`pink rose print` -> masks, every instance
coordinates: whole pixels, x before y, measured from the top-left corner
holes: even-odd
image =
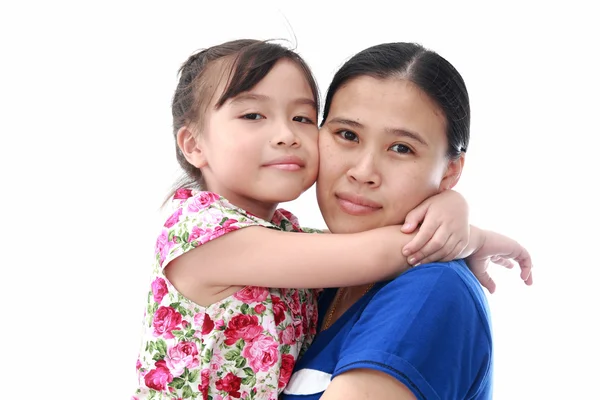
[[[283,354],[282,357],[281,368],[279,378],[278,387],[281,388],[285,387],[289,381],[295,364],[295,360],[293,356],[289,354]]]
[[[255,337],[253,341],[247,343],[242,352],[242,356],[248,360],[250,366],[255,373],[259,371],[266,371],[278,361],[278,344],[272,337],[262,334],[256,337]]]
[[[301,321],[294,321],[294,325],[295,335],[298,340],[300,340],[303,335],[305,331],[303,324]]]
[[[167,286],[165,280],[159,277],[157,277],[152,283],[151,285],[153,294],[154,301],[157,303],[161,303],[161,302],[164,297],[168,292]]]
[[[171,307],[160,306],[157,310],[154,315],[153,321],[154,335],[157,336],[162,336],[169,339],[174,338],[172,331],[178,328],[182,321],[182,316],[176,310]]]
[[[219,351],[215,350],[212,357],[210,361],[210,369],[214,371],[220,370],[223,366],[225,364],[225,360],[221,353]]]
[[[298,221],[297,217],[288,211],[284,209],[278,209],[274,215],[272,221],[274,224],[280,226],[283,219],[288,220],[292,226],[292,230],[297,231],[302,231]]]
[[[237,223],[239,221],[237,220],[229,218],[220,225],[224,228],[228,228],[233,224]]]
[[[182,209],[180,208],[178,208],[167,220],[164,225],[166,228],[170,228],[174,226],[178,221],[179,223],[179,219],[182,214]]]
[[[204,317],[205,313],[201,312],[194,315],[194,323],[196,326],[200,326],[203,322]]]
[[[230,320],[227,328],[225,329],[224,334],[226,338],[225,344],[229,346],[233,345],[241,338],[247,342],[252,340],[263,331],[263,328],[258,325],[259,321],[257,316],[253,316],[241,314],[235,316]]]
[[[266,309],[266,306],[265,306],[262,304],[258,304],[254,307],[254,311],[258,314],[262,314]]]
[[[220,237],[227,233],[234,231],[238,229],[238,227],[234,226],[228,226],[222,225],[224,226],[216,226],[212,233],[211,233],[207,239],[207,241],[210,241]],[[234,220],[229,220],[227,221],[231,221],[238,222]]]
[[[218,390],[227,392],[232,398],[240,398],[241,394],[239,390],[240,390],[241,383],[242,379],[234,374],[230,372],[221,379],[217,380],[215,385]]]
[[[208,208],[202,212],[202,220],[205,226],[210,226],[221,225],[221,221],[226,217],[223,213],[221,209],[217,208]]]
[[[148,372],[144,377],[145,383],[147,387],[159,391],[164,391],[169,383],[173,381],[173,377],[168,369],[164,360],[160,360],[155,363],[156,368]]]
[[[214,327],[214,323],[213,321],[208,314],[205,314],[203,323],[202,328],[202,334],[204,335],[208,334],[212,331]]]
[[[225,329],[224,321],[222,319],[218,319],[220,320],[215,321],[214,329],[217,330],[221,331]]]
[[[295,317],[299,317],[301,313],[301,304],[299,296],[298,290],[294,290],[291,297],[292,297],[292,301],[290,306],[292,313]]]
[[[215,324],[214,322],[208,314],[202,313],[198,313],[194,315],[194,322],[196,326],[202,326],[200,334],[203,335],[209,334],[214,328]],[[195,335],[198,337],[200,336]]]
[[[193,226],[190,234],[188,238],[188,242],[196,241],[197,240],[206,236],[210,233],[210,230],[208,230],[202,229],[196,226]],[[205,240],[200,239],[199,242],[203,243],[207,240]]]
[[[187,188],[181,188],[176,191],[173,198],[175,199],[179,199],[184,200],[189,198],[192,197],[192,190]]]
[[[278,297],[273,295],[272,298],[273,310],[274,314],[275,324],[278,325],[283,321],[285,320],[285,311],[287,311],[287,307],[285,303],[281,301],[282,300]]]
[[[139,358],[138,357],[136,364],[136,370],[139,370],[142,366],[142,365]]]
[[[198,355],[198,351],[195,343],[189,342],[179,342],[177,345],[168,349],[167,356],[165,360],[168,367],[174,377],[178,377],[183,374],[185,368],[192,369],[198,367],[199,363]]]
[[[289,324],[284,330],[280,332],[280,340],[283,344],[287,345],[291,345],[295,343],[296,339],[296,333],[293,324]]]
[[[210,192],[199,192],[190,202],[188,206],[188,212],[198,212],[206,208],[211,204],[220,199],[217,194]]]
[[[315,335],[317,330],[318,320],[318,311],[313,302],[311,304],[307,306],[307,308],[309,315],[306,319],[306,320],[310,320],[310,325],[309,332],[311,335]]]
[[[156,246],[156,250],[160,255],[159,263],[162,265],[163,262],[168,254],[170,247],[170,245],[168,239],[168,232],[167,230],[163,230],[160,235],[157,239]]]
[[[259,303],[264,301],[269,296],[269,292],[266,288],[262,287],[251,286],[247,286],[234,294],[234,298],[235,298],[245,303]]]
[[[204,400],[208,400],[208,394],[210,378],[210,371],[207,369],[205,369],[201,371],[201,382],[198,386],[198,390],[202,393],[202,399]]]

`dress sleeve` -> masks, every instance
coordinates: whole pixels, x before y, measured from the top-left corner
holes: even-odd
[[[484,380],[491,367],[491,336],[486,304],[481,304],[483,293],[475,281],[465,280],[463,276],[445,263],[423,265],[410,270],[381,288],[372,298],[351,330],[341,352],[333,377],[354,369],[373,369],[389,374],[409,388],[418,399],[467,399],[478,390],[477,385]],[[454,262],[459,268],[466,267],[462,262]]]
[[[273,224],[253,216],[234,206],[218,195],[211,192],[198,192],[198,193],[182,201],[165,223],[156,245],[156,257],[162,269],[172,260],[190,250],[227,233],[249,226],[262,226],[277,229]]]

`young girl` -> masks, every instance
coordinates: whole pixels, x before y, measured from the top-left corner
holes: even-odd
[[[405,246],[415,236],[402,233],[400,225],[354,234],[294,235],[289,232],[307,232],[289,212],[277,209],[278,203],[294,200],[315,182],[318,169],[317,134],[318,90],[310,70],[297,54],[276,44],[250,40],[238,40],[209,48],[190,57],[182,67],[172,106],[177,158],[191,180],[182,183],[172,198],[175,211],[165,222],[156,244],[156,254],[144,322],[144,334],[137,366],[139,383],[134,399],[276,399],[287,383],[297,358],[309,345],[317,330],[316,291],[307,289],[366,284],[396,275],[416,263],[433,254],[435,260],[461,257],[469,238],[466,205],[460,196],[450,192],[435,196],[416,210],[409,231],[427,214],[427,220],[435,220],[436,230],[425,230],[411,243],[412,249]],[[339,204],[349,213],[373,212],[377,205],[340,193]]]

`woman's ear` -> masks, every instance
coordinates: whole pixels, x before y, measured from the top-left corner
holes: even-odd
[[[206,152],[203,148],[202,142],[198,135],[188,126],[184,126],[179,129],[176,136],[177,144],[187,161],[196,168],[202,168],[207,165]]]
[[[440,184],[440,191],[449,190],[453,188],[458,182],[461,176],[464,165],[465,159],[465,154],[466,153],[462,152],[458,158],[450,160],[443,178]]]

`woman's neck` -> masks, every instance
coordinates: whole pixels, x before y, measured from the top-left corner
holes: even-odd
[[[371,289],[373,284],[367,284],[358,286],[344,288],[340,288],[337,294],[328,311],[328,315],[331,314],[331,317],[328,322],[330,326],[339,318]]]

